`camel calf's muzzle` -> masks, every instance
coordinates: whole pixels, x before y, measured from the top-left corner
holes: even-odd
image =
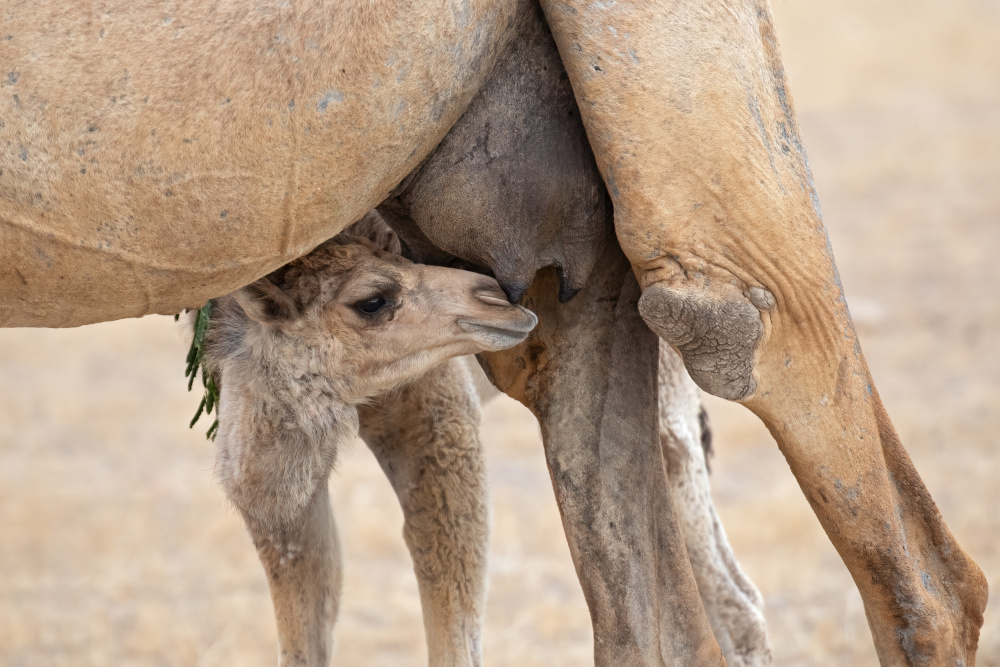
[[[464,296],[455,305],[453,312],[457,326],[463,332],[471,336],[471,342],[478,350],[497,351],[508,349],[522,342],[537,324],[537,317],[530,311],[519,305],[510,303],[498,282],[492,278],[468,272],[445,269],[440,278],[450,281],[460,280],[469,282],[465,289],[456,292]],[[438,270],[428,269],[437,275]]]

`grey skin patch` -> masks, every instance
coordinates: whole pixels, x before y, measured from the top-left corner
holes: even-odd
[[[696,289],[671,287],[660,282],[646,287],[639,301],[639,312],[649,327],[665,341],[678,349],[693,380],[704,390],[719,397],[735,401],[749,397],[756,390],[756,382],[753,376],[754,354],[764,332],[759,313],[753,305],[739,297],[731,298]]]
[[[761,287],[755,286],[748,289],[746,295],[752,304],[761,310],[770,310],[776,306],[776,300],[773,294],[769,291]]]
[[[331,90],[326,92],[317,104],[317,111],[321,113],[325,112],[331,102],[335,102],[339,103],[344,101],[344,96],[342,92],[334,90]]]
[[[36,248],[36,255],[39,260],[44,263],[47,268],[51,268],[53,264],[53,260],[40,248]]]

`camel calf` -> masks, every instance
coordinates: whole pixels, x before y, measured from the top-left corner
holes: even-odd
[[[465,367],[459,361],[434,369],[452,358],[481,351],[505,349],[522,341],[538,321],[529,310],[510,304],[494,279],[468,272],[413,264],[386,249],[392,242],[383,231],[361,223],[346,234],[367,231],[384,245],[353,235],[341,235],[259,281],[217,300],[205,346],[204,367],[221,385],[216,469],[227,495],[243,517],[266,572],[276,615],[282,665],[328,665],[332,626],[338,611],[340,584],[339,547],[326,484],[340,446],[358,435],[360,406],[365,436],[400,496],[408,526],[406,533],[422,594],[432,663],[469,664],[479,663],[479,631],[485,587],[485,558],[489,523],[478,431],[478,403]],[[438,410],[432,424],[422,423],[419,404],[430,399]],[[379,407],[362,405],[400,386],[399,393]],[[457,546],[444,555],[428,547],[428,538]],[[441,576],[441,566],[461,568],[462,576]]]

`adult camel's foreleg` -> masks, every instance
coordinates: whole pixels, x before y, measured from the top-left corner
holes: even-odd
[[[430,665],[437,667],[462,667],[482,664],[481,639],[486,593],[490,516],[483,453],[478,434],[480,419],[479,401],[467,368],[461,359],[453,359],[402,390],[359,410],[361,435],[372,450],[397,493],[405,518],[404,537],[413,559],[423,609]]]
[[[705,425],[702,418],[701,399],[697,388],[684,367],[682,359],[668,345],[661,345],[659,367],[660,440],[666,465],[668,482],[696,582],[714,634],[730,667],[754,667],[772,664],[761,594],[739,566],[713,504],[709,486],[709,475],[703,441]]]
[[[639,317],[635,306],[640,293],[626,260],[616,245],[609,242],[582,292],[564,306],[557,302],[557,275],[552,269],[539,273],[527,294],[525,304],[539,316],[539,323],[526,342],[512,351],[479,355],[494,384],[529,407],[540,421],[548,465],[572,556],[592,618],[596,664],[609,666],[656,665],[718,665],[724,662],[705,615],[666,484],[658,439],[656,381],[658,342]]]
[[[874,386],[843,297],[788,94],[769,9],[765,0],[662,0],[590,4],[577,0],[541,1],[570,78],[597,161],[614,202],[617,234],[643,289],[640,310],[648,324],[681,354],[694,380],[708,392],[743,403],[761,417],[776,439],[807,498],[860,589],[882,664],[973,664],[988,590],[983,574],[954,539],[901,444]]]

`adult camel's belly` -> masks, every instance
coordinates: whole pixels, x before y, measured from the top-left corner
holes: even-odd
[[[3,4],[0,34],[0,326],[72,326],[151,313],[173,313],[239,287],[313,248],[374,206],[435,147],[468,104],[518,30],[523,0],[472,0],[460,3],[393,2],[235,3],[78,2],[9,0]]]

